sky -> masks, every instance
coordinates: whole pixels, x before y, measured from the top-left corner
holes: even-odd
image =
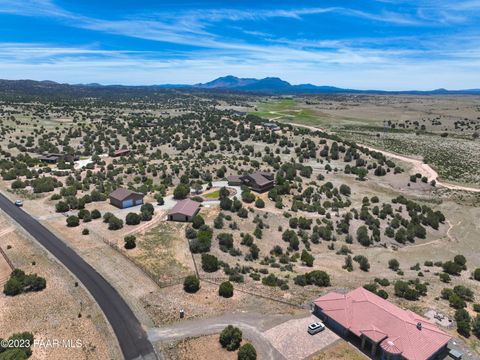
[[[360,89],[409,90],[426,90],[439,88],[458,89],[480,88],[480,0],[428,0],[282,1],[232,1],[78,0],[0,0],[0,79],[17,79],[51,80],[64,83],[90,83],[140,85],[163,84],[191,84],[210,81],[219,76],[257,77],[277,76],[294,84],[308,83]]]

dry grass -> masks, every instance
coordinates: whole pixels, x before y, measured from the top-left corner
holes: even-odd
[[[75,280],[65,269],[49,256],[36,243],[17,231],[0,238],[0,245],[4,248],[10,245],[10,249],[6,251],[14,266],[23,270],[27,273],[35,273],[47,279],[47,287],[43,291],[18,295],[10,298],[0,293],[0,337],[5,338],[17,332],[28,331],[33,333],[36,339],[46,341],[56,339],[62,340],[73,339],[80,339],[83,345],[80,349],[33,347],[33,359],[99,359],[115,359],[120,357],[120,351],[112,331],[103,314],[98,306],[81,286],[75,286]]]
[[[362,360],[369,358],[363,354],[358,350],[351,345],[344,341],[339,341],[328,348],[310,357],[309,360]]]
[[[231,360],[237,360],[237,352],[235,351],[230,352],[221,347],[218,334],[204,336],[196,338],[187,339],[168,345],[164,345],[163,349],[166,351],[167,358],[171,360],[210,360],[214,359]],[[261,359],[258,356],[257,359]]]

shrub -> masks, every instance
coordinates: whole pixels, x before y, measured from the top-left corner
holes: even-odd
[[[360,269],[366,272],[368,272],[370,268],[370,265],[368,260],[365,256],[361,255],[357,255],[352,259],[355,261],[360,264],[359,265]]]
[[[61,213],[69,211],[70,209],[69,205],[65,202],[61,201],[55,205],[56,211]]]
[[[237,360],[256,360],[257,358],[257,354],[255,349],[253,345],[249,343],[243,345],[239,348]]]
[[[202,229],[198,231],[196,239],[191,240],[190,244],[190,248],[193,253],[202,253],[210,251],[212,234],[212,230],[210,228],[206,229]]]
[[[476,315],[475,319],[472,322],[472,331],[474,335],[478,338],[480,338],[480,315]]]
[[[128,235],[124,237],[124,245],[125,249],[132,249],[136,247],[136,237],[133,235]]]
[[[368,246],[371,244],[371,240],[368,234],[368,230],[366,226],[362,225],[357,230],[357,234],[356,232],[357,238],[357,240],[360,244],[364,246]]]
[[[230,281],[226,281],[222,283],[221,283],[219,287],[219,295],[225,298],[229,298],[233,296],[234,288],[231,282]]]
[[[190,293],[196,293],[200,288],[200,282],[198,278],[194,275],[188,275],[184,280],[184,282],[183,287],[185,292]]]
[[[298,285],[302,286],[309,285],[315,285],[321,287],[325,287],[330,286],[330,279],[329,275],[325,272],[320,270],[315,270],[310,272],[303,275],[300,275],[295,278],[294,277],[294,282]]]
[[[66,220],[68,228],[69,227],[74,227],[79,226],[79,218],[77,216],[71,215]]]
[[[457,331],[463,336],[468,337],[470,336],[471,328],[471,319],[469,313],[464,309],[457,309],[455,313],[455,319],[457,323]]]
[[[24,292],[38,291],[43,290],[46,286],[46,280],[43,278],[34,274],[25,274],[25,272],[19,269],[15,269],[11,274],[9,279],[5,285],[3,291],[5,295],[10,296],[14,296]]]
[[[151,215],[155,214],[154,213],[154,206],[150,203],[147,202],[141,206],[140,211],[142,213],[147,213]]]
[[[101,217],[101,214],[99,210],[95,209],[93,210],[92,210],[91,214],[91,218],[93,219],[97,219]]]
[[[458,265],[462,267],[463,270],[467,269],[466,268],[466,264],[467,260],[466,260],[465,256],[461,255],[456,255],[454,258],[454,262]]]
[[[257,198],[257,200],[255,202],[255,206],[258,208],[263,208],[265,207],[265,203],[264,200],[260,199],[262,198]]]
[[[466,301],[470,301],[470,302],[474,300],[474,294],[472,290],[471,289],[461,285],[458,285],[453,288],[454,293],[455,293],[459,296],[464,300]]]
[[[445,283],[449,283],[451,280],[450,276],[446,273],[440,273],[439,276],[440,280]]]
[[[395,259],[391,259],[390,261],[389,259],[388,266],[389,268],[394,271],[398,271],[398,270],[400,266],[399,261]]]
[[[109,216],[108,225],[108,229],[111,230],[117,230],[123,228],[123,220],[119,219],[113,215],[110,218]]]
[[[460,275],[460,274],[463,269],[463,267],[457,263],[453,261],[448,261],[444,263],[443,262],[442,267],[444,272],[451,275]]]
[[[29,358],[32,354],[31,347],[34,343],[34,337],[32,333],[28,332],[21,333],[15,333],[7,339],[15,346],[11,347],[2,347],[0,344],[0,359],[5,360],[24,360]],[[16,347],[15,344],[24,345]],[[0,338],[0,342],[4,339]],[[27,346],[28,343],[31,346]]]
[[[192,226],[194,229],[198,229],[203,225],[206,223],[201,215],[195,215],[192,220]]]
[[[400,280],[398,280],[397,282],[396,280],[394,287],[395,295],[399,297],[404,298],[408,300],[418,300],[420,294],[415,288],[411,288],[408,283]]]
[[[214,255],[208,254],[202,254],[201,258],[202,264],[202,268],[205,272],[209,272],[209,273],[217,271],[219,268],[219,264],[218,259]]]
[[[304,249],[302,252],[301,256],[301,260],[306,266],[311,267],[313,266],[314,259],[315,259],[308,251]]]
[[[234,351],[238,349],[242,340],[242,331],[238,328],[231,325],[229,325],[221,332],[219,340],[222,347],[227,349],[229,351]]]
[[[131,212],[127,214],[126,219],[126,224],[129,225],[137,225],[141,222],[141,218],[139,214]]]
[[[480,268],[478,268],[474,270],[473,274],[473,278],[478,281],[480,281]]]
[[[188,196],[190,192],[190,188],[188,185],[181,183],[174,189],[174,199],[180,200],[178,199],[184,199]]]
[[[82,235],[88,235],[89,233],[89,229],[85,228],[82,230]]]
[[[220,249],[225,252],[229,252],[227,251],[233,248],[233,235],[228,233],[221,233],[217,235],[217,238],[219,242]]]
[[[466,302],[458,295],[454,293],[452,294],[451,294],[449,298],[448,298],[450,306],[456,309],[461,309],[466,307]]]

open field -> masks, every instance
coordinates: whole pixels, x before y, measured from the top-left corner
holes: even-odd
[[[479,99],[474,96],[431,96],[427,97],[401,96],[351,96],[311,97],[285,100],[268,100],[255,103],[256,111],[250,111],[255,115],[287,123],[295,123],[312,126],[317,126],[337,133],[344,138],[402,154],[419,156],[437,169],[441,178],[449,181],[474,185],[480,182],[480,158],[474,155],[480,151],[480,140],[473,137],[480,132],[480,110],[477,104]]]
[[[82,345],[77,348],[49,347],[42,346],[33,347],[33,359],[56,359],[117,358],[121,355],[111,329],[98,306],[81,286],[77,286],[73,277],[32,240],[18,231],[14,231],[0,238],[0,245],[5,249],[9,247],[6,252],[14,265],[28,273],[36,273],[46,278],[47,286],[45,290],[11,297],[0,294],[0,337],[5,338],[15,333],[26,331],[32,332],[36,340],[46,342],[56,339],[61,341],[71,339],[80,341]],[[0,217],[1,229],[12,225],[2,214]]]

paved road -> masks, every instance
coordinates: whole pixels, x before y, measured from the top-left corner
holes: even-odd
[[[74,251],[40,223],[25,212],[13,204],[10,200],[0,193],[0,208],[18,223],[54,256],[70,270],[84,285],[102,309],[112,327],[119,342],[123,354],[126,360],[139,359],[157,359],[153,347],[140,323],[126,303],[112,286]]]
[[[149,329],[148,332],[149,339],[153,342],[160,341],[179,340],[187,338],[218,333],[222,331],[227,325],[232,325],[240,328],[243,333],[243,337],[251,341],[262,359],[268,359],[285,360],[285,358],[270,342],[265,336],[263,332],[268,329],[293,318],[289,315],[269,315],[257,313],[227,313],[219,316],[199,319],[185,320],[166,327]]]

